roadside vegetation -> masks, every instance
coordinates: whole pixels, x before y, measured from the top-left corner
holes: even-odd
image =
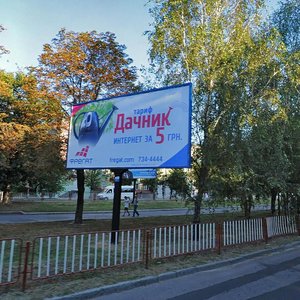
[[[0,211],[12,211],[35,212],[69,212],[74,213],[76,206],[76,201],[72,200],[59,201],[53,200],[47,201],[14,201],[8,205],[2,206],[0,204]],[[150,201],[147,200],[143,201],[139,201],[139,209],[164,209],[185,208],[185,201]],[[113,206],[113,202],[109,200],[86,200],[84,204],[84,211],[112,211]]]
[[[101,231],[111,231],[111,220],[95,219],[87,219],[81,224],[77,224],[71,221],[44,222],[17,224],[0,224],[0,238],[21,238],[27,240],[31,240],[37,236],[44,236],[60,234],[64,234]],[[172,216],[144,217],[132,218],[126,217],[120,219],[120,229],[124,230],[128,229],[145,228],[149,228],[157,226],[173,225],[190,224],[193,220],[193,214],[185,214],[187,215]],[[210,222],[221,222],[225,220],[232,220],[243,219],[243,212],[232,212],[221,214],[210,213],[201,215],[201,223]],[[260,217],[269,216],[272,214],[265,212],[254,212],[252,217]]]
[[[0,213],[3,212],[67,212],[74,213],[76,206],[76,200],[40,200],[30,201],[23,199],[25,200],[20,200],[14,201],[6,205],[0,205]],[[174,200],[139,200],[139,209],[174,209],[185,208],[190,210],[194,209],[192,203],[182,199]],[[113,201],[109,200],[85,200],[83,211],[99,212],[104,211],[112,211],[113,205]],[[211,201],[205,201],[203,204],[203,208],[209,208],[212,210],[217,207],[226,207],[230,210],[240,206],[240,202],[236,200],[227,201],[223,200],[215,200]],[[265,199],[255,203],[254,205],[263,205],[267,206],[269,201]],[[123,202],[120,207],[122,211]]]
[[[261,199],[269,199],[272,213],[300,212],[300,177],[299,68],[300,47],[299,32],[300,13],[298,0],[286,0],[281,2],[277,10],[266,17],[265,6],[269,1],[254,0],[250,1],[243,0],[217,1],[213,0],[181,2],[163,0],[158,2],[149,0],[149,12],[153,20],[148,32],[150,68],[144,71],[142,83],[124,45],[119,44],[114,33],[80,32],[61,29],[53,39],[44,45],[42,53],[38,57],[38,66],[29,68],[27,73],[19,72],[15,74],[0,70],[0,176],[1,206],[9,204],[12,192],[56,193],[61,190],[63,183],[70,178],[77,181],[78,195],[74,221],[80,225],[84,208],[84,184],[97,193],[104,176],[111,181],[109,172],[82,170],[68,171],[64,169],[66,150],[66,132],[69,125],[68,109],[70,105],[128,93],[192,82],[192,137],[191,166],[190,170],[176,169],[167,174],[159,172],[156,180],[144,180],[143,184],[155,194],[158,185],[166,186],[193,206],[194,222],[199,222],[207,194],[215,203],[219,199],[237,199],[244,212],[245,217],[250,217],[252,207]],[[8,52],[4,45],[0,45],[0,56]],[[5,29],[5,24],[0,24],[0,34]],[[110,69],[105,68],[109,61]]]

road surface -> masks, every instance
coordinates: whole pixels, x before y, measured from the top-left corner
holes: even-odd
[[[238,263],[228,263],[218,268],[199,272],[158,282],[145,286],[133,288],[132,289],[99,297],[89,298],[95,300],[130,300],[134,299],[145,300],[202,300],[206,299],[213,300],[242,300],[246,299],[265,300],[296,300],[300,299],[300,244],[298,246],[279,252],[245,260]]]
[[[42,213],[44,212],[36,213],[0,213],[0,224],[7,224],[11,223],[15,224],[20,223],[46,222],[63,221],[70,221],[74,220],[75,213]],[[139,210],[140,214],[140,217],[167,216],[186,215],[192,215],[194,211],[183,207],[183,209],[157,209]],[[82,215],[84,220],[91,219],[112,219],[112,212],[86,212]],[[215,209],[214,213],[219,213],[230,212],[233,210],[230,208],[224,208],[220,207]],[[254,210],[264,210],[268,208],[265,206],[259,206]],[[210,209],[202,209],[202,214],[210,213]],[[122,217],[123,210],[121,212],[121,219]],[[236,211],[240,209],[235,208]],[[128,216],[124,218],[129,218]]]

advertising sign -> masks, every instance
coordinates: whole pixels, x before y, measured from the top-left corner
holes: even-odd
[[[191,83],[112,98],[79,104],[72,106],[67,157],[67,168],[72,169],[128,168],[132,169],[141,168],[179,168],[190,167],[191,133]]]
[[[137,178],[146,179],[151,179],[156,178],[157,174],[156,169],[131,169],[129,170],[132,174],[133,179],[139,179]]]

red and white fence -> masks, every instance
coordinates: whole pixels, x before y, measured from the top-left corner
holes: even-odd
[[[70,235],[41,237],[36,238],[33,243],[33,249],[31,269],[31,279],[38,279],[61,275],[88,271],[108,267],[138,262],[142,261],[142,229],[132,230],[112,232],[100,232]],[[113,239],[118,242],[113,243]]]
[[[18,239],[4,239],[0,241],[0,285],[12,284],[17,282],[20,276],[21,256],[22,244],[22,240]]]
[[[151,258],[153,259],[172,256],[195,252],[202,250],[214,249],[216,245],[216,234],[215,223],[210,223],[204,224],[198,223],[200,224],[194,224],[173,226],[169,226],[154,228],[152,230]]]
[[[32,242],[26,242],[25,248],[21,239],[6,239],[0,240],[0,286],[17,283],[22,277],[22,288],[25,289],[27,280],[38,280],[58,276],[135,263],[144,263],[147,268],[149,261],[169,257],[207,250],[216,250],[219,254],[222,247],[254,242],[263,240],[267,242],[270,237],[298,233],[300,236],[300,227],[299,216],[279,216],[256,219],[225,221],[221,224],[210,223],[155,227],[150,230],[143,229],[127,230],[112,232],[98,232],[67,235],[36,237]]]
[[[257,241],[264,239],[263,232],[263,226],[262,219],[246,219],[248,220],[243,220],[225,221],[223,224],[223,246],[226,246],[240,244]]]
[[[272,217],[268,217],[266,218],[267,226],[268,237],[278,236],[283,235],[296,233],[297,231],[297,226],[295,217],[289,216],[276,216]]]

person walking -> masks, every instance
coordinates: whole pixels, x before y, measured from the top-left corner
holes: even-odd
[[[133,212],[133,216],[134,218],[136,213],[138,217],[139,216],[139,212],[137,211],[138,205],[138,194],[136,193],[134,197],[132,202],[133,204],[134,209]]]
[[[124,198],[124,207],[123,218],[127,212],[128,217],[129,216],[130,216],[129,208],[130,202],[130,198],[126,196]]]

